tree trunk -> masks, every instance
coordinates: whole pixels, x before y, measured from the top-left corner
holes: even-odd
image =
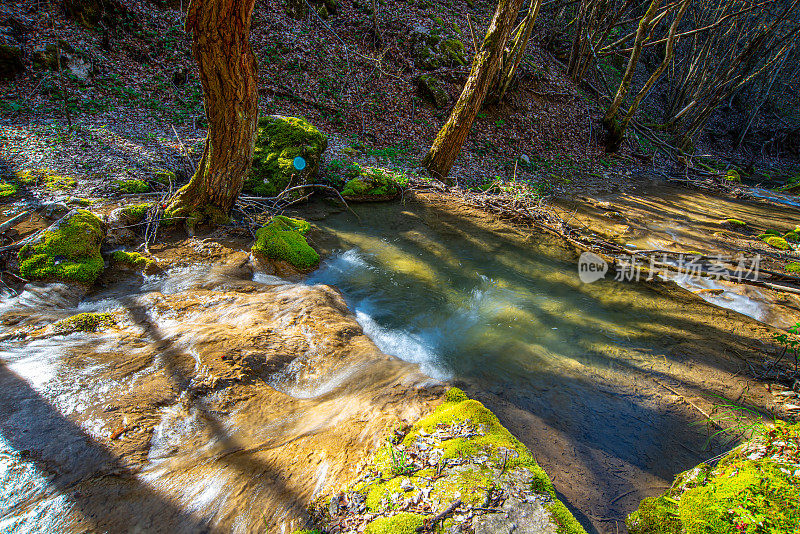
[[[477,51],[472,63],[470,74],[449,118],[438,134],[429,152],[423,160],[423,164],[434,177],[444,180],[447,176],[466,139],[472,124],[496,78],[508,37],[524,0],[499,0],[497,7],[483,42]]]
[[[185,218],[189,227],[205,219],[218,222],[227,218],[242,187],[243,180],[252,163],[258,115],[257,65],[249,40],[251,17],[255,0],[190,0],[185,29],[192,34],[194,56],[198,64],[209,128],[202,159],[189,183],[178,191],[171,200],[165,214],[167,218]]]

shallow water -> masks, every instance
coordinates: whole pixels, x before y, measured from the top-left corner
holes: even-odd
[[[316,220],[311,240],[331,257],[302,284],[293,284],[243,265],[242,257],[225,265],[182,265],[160,276],[110,278],[88,296],[57,285],[30,286],[20,295],[0,298],[0,336],[27,331],[29,337],[0,340],[0,532],[146,531],[151,532],[289,532],[303,522],[303,508],[314,496],[339,487],[358,473],[354,465],[397,420],[413,421],[429,408],[438,379],[453,381],[487,404],[532,451],[576,515],[591,530],[617,533],[618,523],[644,497],[656,493],[674,474],[720,452],[705,446],[707,431],[686,399],[708,411],[727,401],[762,403],[764,393],[739,375],[744,364],[729,355],[750,353],[751,337],[761,335],[764,326],[707,304],[673,285],[625,284],[607,281],[586,285],[578,281],[574,255],[560,244],[454,204],[410,201],[357,207],[359,220],[347,211]],[[117,313],[119,327],[93,334],[52,335],[46,328],[59,319],[87,310]],[[359,323],[350,317],[339,294],[319,283],[339,287]],[[358,323],[381,350],[400,359],[385,357],[358,329]],[[303,214],[326,213],[311,206]]]
[[[730,328],[729,323],[713,325],[712,316],[730,317],[728,312],[716,311],[672,286],[622,283],[609,280],[583,285],[578,277],[575,255],[554,241],[530,235],[469,211],[454,217],[432,204],[408,203],[403,209],[389,206],[356,208],[360,220],[347,212],[316,222],[325,235],[319,240],[333,253],[307,281],[339,287],[364,330],[384,352],[420,365],[423,371],[436,378],[461,383],[498,413],[502,421],[529,446],[581,521],[589,528],[604,532],[625,531],[621,521],[646,495],[652,495],[677,473],[714,454],[705,449],[707,433],[684,403],[658,382],[717,401],[712,395],[739,390],[725,385],[743,382],[732,377],[730,362],[719,360],[719,349],[739,343],[720,332]]]

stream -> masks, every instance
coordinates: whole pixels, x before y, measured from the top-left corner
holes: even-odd
[[[624,517],[645,497],[659,493],[677,473],[717,454],[732,443],[727,435],[713,437],[698,410],[733,402],[765,407],[770,394],[742,376],[742,355],[752,354],[752,337],[767,336],[767,326],[706,302],[671,283],[580,282],[574,253],[557,241],[500,222],[475,210],[431,199],[357,206],[354,213],[319,203],[299,212],[315,224],[310,240],[327,258],[305,281],[293,283],[259,271],[234,247],[203,263],[183,262],[161,275],[107,276],[99,287],[86,295],[57,284],[29,286],[18,296],[6,294],[0,302],[0,532],[82,531],[235,532],[289,532],[306,521],[303,504],[355,477],[358,462],[397,419],[412,422],[428,410],[445,382],[456,384],[487,405],[530,450],[552,478],[561,498],[590,532],[622,533]],[[114,313],[118,325],[100,332],[60,334],[51,330],[57,320],[88,311]]]

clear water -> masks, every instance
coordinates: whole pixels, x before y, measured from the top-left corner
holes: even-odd
[[[306,283],[333,285],[341,290],[364,330],[383,351],[418,365],[429,375],[457,383],[490,406],[507,426],[529,446],[580,520],[591,530],[610,532],[624,531],[623,518],[646,496],[655,494],[676,474],[712,455],[704,450],[707,433],[679,400],[663,401],[672,394],[653,379],[706,396],[710,390],[723,391],[732,374],[710,354],[699,377],[696,362],[689,364],[675,346],[685,342],[699,352],[708,344],[724,347],[733,341],[702,339],[720,332],[707,333],[710,306],[670,297],[682,291],[672,286],[624,283],[607,280],[585,285],[578,278],[576,256],[557,242],[514,229],[473,213],[454,215],[427,204],[408,203],[404,208],[381,205],[355,208],[360,219],[347,212],[315,222],[325,235],[316,243],[333,253]]]

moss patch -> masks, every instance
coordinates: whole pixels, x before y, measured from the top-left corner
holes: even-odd
[[[369,523],[366,528],[365,534],[416,534],[416,529],[424,524],[426,516],[407,512],[403,512],[387,518],[379,518]]]
[[[119,250],[111,253],[111,260],[117,263],[129,265],[141,269],[146,269],[155,263],[154,261],[136,252],[130,252]]]
[[[122,217],[131,224],[135,224],[142,221],[145,217],[152,204],[146,203],[142,203],[140,204],[135,204],[127,206],[121,212]]]
[[[125,194],[141,194],[150,191],[150,186],[143,180],[134,179],[132,180],[115,180],[112,182],[118,192]]]
[[[17,193],[18,189],[17,185],[13,183],[9,183],[5,181],[0,181],[0,198],[6,198],[12,196]]]
[[[796,231],[790,231],[783,235],[783,237],[787,242],[796,243],[800,243],[800,234]]]
[[[258,254],[268,258],[286,261],[301,269],[308,269],[317,265],[320,260],[318,253],[310,246],[304,237],[310,229],[310,224],[305,221],[282,216],[275,216],[264,226],[256,232],[256,241],[251,250],[254,254]]]
[[[87,210],[76,210],[67,215],[60,221],[44,232],[37,242],[26,245],[19,251],[20,271],[24,278],[31,280],[51,279],[92,284],[103,270],[104,264],[100,251],[100,246],[105,233],[104,224],[97,216]]]
[[[327,138],[316,128],[303,118],[272,116],[260,118],[255,143],[253,165],[249,176],[244,183],[243,190],[254,195],[271,197],[275,196],[286,188],[294,175],[300,178],[297,183],[304,183],[307,178],[316,174],[322,154],[327,149]],[[294,165],[297,157],[303,157],[306,167],[299,171]]]
[[[54,330],[59,333],[84,332],[95,332],[103,328],[115,326],[118,323],[112,313],[82,313],[56,322],[53,326]]]
[[[796,273],[800,273],[800,262],[790,262],[786,264],[785,269],[787,272]]]
[[[42,185],[47,188],[53,190],[62,190],[74,188],[77,184],[77,179],[73,177],[64,175],[60,175],[47,168],[23,172],[18,174],[18,179],[20,183],[27,185]]]
[[[407,177],[401,174],[385,169],[377,167],[363,167],[357,164],[352,164],[346,171],[348,179],[341,193],[344,196],[374,196],[393,195],[398,193],[401,187],[407,183]]]
[[[628,516],[626,523],[631,534],[731,534],[750,533],[789,534],[795,532],[800,520],[800,480],[794,473],[800,460],[800,424],[790,425],[778,421],[774,426],[767,427],[752,441],[733,450],[720,461],[715,469],[703,464],[678,476],[669,490],[662,495],[644,500],[637,511]]]
[[[772,247],[782,250],[790,250],[791,248],[787,240],[782,237],[774,236],[769,236],[763,241]]]

